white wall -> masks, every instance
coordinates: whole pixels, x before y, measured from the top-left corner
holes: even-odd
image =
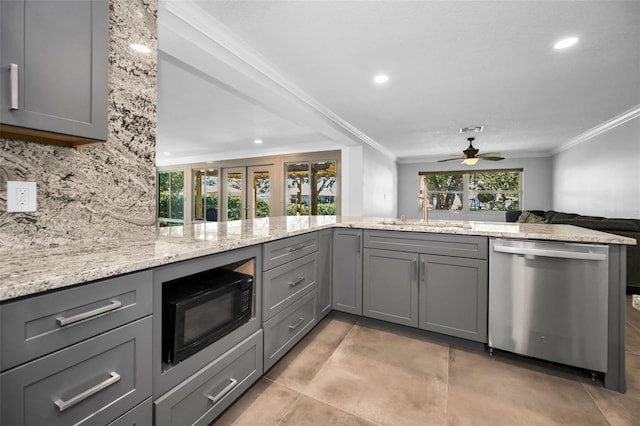
[[[342,216],[397,217],[397,188],[398,174],[396,162],[376,150],[367,146],[342,148]]]
[[[374,217],[397,217],[397,195],[398,173],[396,162],[373,148],[366,146],[363,149],[363,170],[362,195],[363,215]]]
[[[422,218],[422,212],[419,207],[418,198],[418,173],[422,171],[470,171],[472,167],[484,169],[497,169],[522,168],[524,173],[523,182],[523,209],[542,210],[550,209],[552,205],[552,164],[551,157],[542,157],[538,158],[515,158],[493,163],[481,162],[471,167],[448,163],[432,163],[398,164],[398,215],[405,215],[409,218]],[[431,211],[429,217],[436,219],[446,219],[484,221],[505,221],[504,213],[481,213],[439,212]]]
[[[636,118],[557,154],[552,158],[553,176],[553,210],[576,213],[594,216],[640,218],[640,118]]]

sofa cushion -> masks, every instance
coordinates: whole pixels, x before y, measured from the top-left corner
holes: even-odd
[[[566,219],[554,219],[552,223],[555,224],[568,224],[596,230],[613,232],[614,231],[640,232],[640,229],[634,221],[611,219],[602,219],[582,217]]]
[[[548,223],[546,219],[543,217],[535,214],[529,211],[524,211],[518,218],[516,222],[519,223]]]

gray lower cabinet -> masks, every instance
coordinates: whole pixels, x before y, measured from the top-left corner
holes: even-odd
[[[333,233],[333,229],[327,229],[318,232],[319,244],[318,244],[317,267],[317,305],[318,321],[325,317],[332,309],[332,259]]]
[[[363,263],[363,315],[374,318],[413,327],[418,327],[418,267],[419,255],[415,253],[409,253],[387,250],[369,249],[365,248]]]
[[[486,260],[429,255],[420,255],[421,268],[419,296],[419,328],[449,335],[485,343],[487,342],[488,271]]]
[[[311,232],[282,239],[263,244],[263,262],[264,270],[268,270],[287,263],[317,251],[318,247],[318,232]]]
[[[316,303],[316,290],[314,289],[304,297],[281,312],[263,324],[264,332],[264,368],[265,372],[269,369],[315,326],[317,322]]]
[[[70,288],[47,294],[40,295],[6,303],[0,310],[0,353],[0,367],[5,370],[115,328],[152,313],[152,272],[147,270]],[[23,329],[22,333],[14,332]]]
[[[363,295],[363,315],[395,323],[485,343],[487,338],[488,275],[487,238],[479,237],[386,231],[366,231],[363,267],[364,272]],[[439,255],[431,253],[444,253]]]
[[[295,301],[299,299],[311,289],[317,287],[317,253],[313,253],[274,268],[263,273],[263,320],[266,321]]]
[[[106,425],[149,397],[151,393],[151,338],[152,320],[149,316],[89,339],[3,373],[0,377],[1,407],[1,424],[6,425],[48,425]]]
[[[2,0],[0,4],[1,35],[0,60],[0,132],[4,136],[21,137],[16,135],[35,137],[40,141],[50,139],[66,142],[70,145],[81,144],[82,140],[103,141],[107,139],[109,7],[109,0],[62,0],[58,1]]]
[[[358,229],[345,229],[335,228],[333,236],[333,251],[332,255],[333,261],[332,279],[333,301],[333,309],[340,311],[362,316],[362,230]]]
[[[262,330],[255,333],[187,379],[154,402],[155,408],[155,426],[169,426],[208,425],[217,417],[257,380],[261,377],[263,370],[263,339]]]
[[[146,400],[117,419],[109,424],[108,426],[148,426],[153,424],[153,406],[152,399],[151,397]]]

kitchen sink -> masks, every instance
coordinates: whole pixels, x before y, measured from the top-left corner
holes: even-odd
[[[411,219],[407,220],[397,219],[392,219],[390,220],[385,220],[379,223],[386,225],[403,226],[416,227],[446,229],[471,229],[472,227],[470,223],[461,221],[446,221],[442,220],[430,221],[425,222],[421,220]]]

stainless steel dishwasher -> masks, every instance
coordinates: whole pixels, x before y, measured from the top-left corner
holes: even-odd
[[[588,369],[594,372],[607,372],[608,290],[608,245],[599,245],[495,239],[490,239],[489,263],[489,350],[493,353],[493,348]]]

